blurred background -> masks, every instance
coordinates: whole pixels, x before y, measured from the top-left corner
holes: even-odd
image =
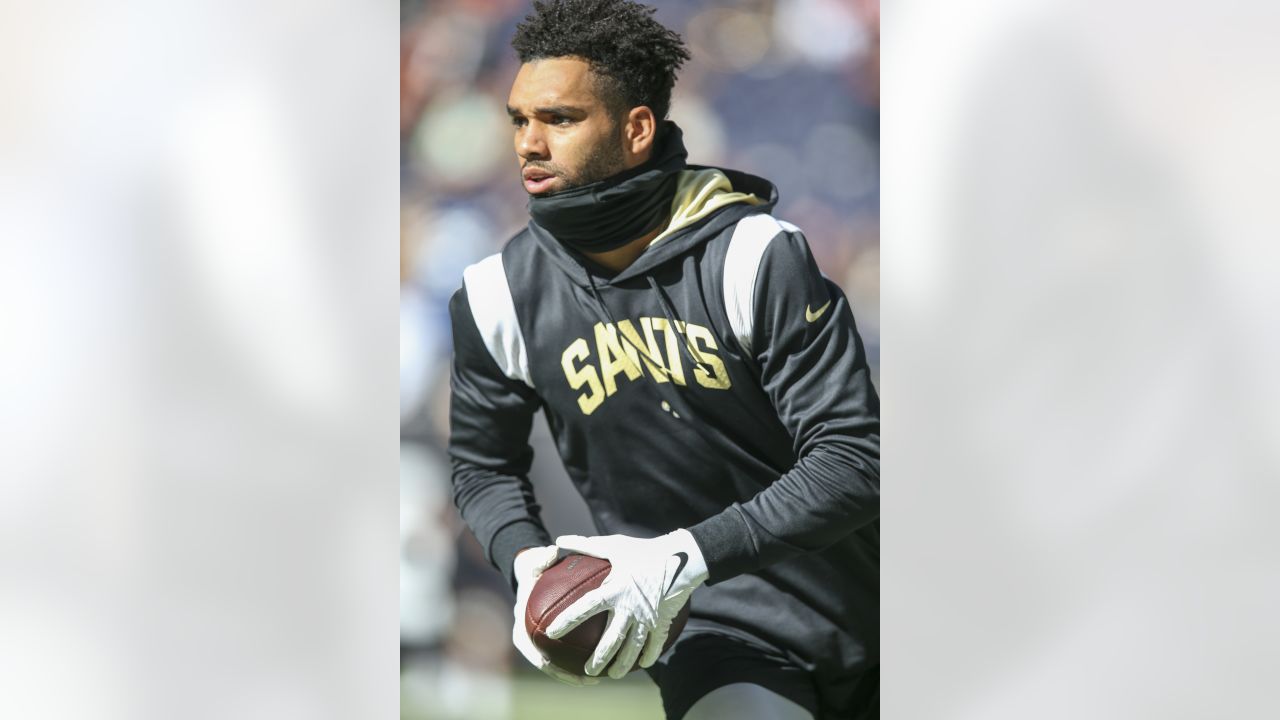
[[[447,304],[466,266],[500,249],[527,221],[527,195],[521,187],[504,103],[519,65],[509,44],[516,25],[532,10],[528,0],[401,0],[401,291],[400,296],[401,530],[401,717],[468,720],[597,718],[604,709],[616,720],[662,717],[656,689],[643,674],[581,690],[565,688],[530,668],[510,646],[512,596],[458,517],[452,503],[446,453],[450,335]],[[675,2],[653,1],[659,21],[683,35],[693,55],[676,82],[671,118],[684,129],[691,163],[735,168],[769,178],[779,187],[781,200],[774,214],[802,226],[824,273],[841,285],[851,299],[877,383],[879,366],[879,0],[783,0]],[[586,509],[564,473],[541,416],[532,438],[536,455],[532,476],[550,532],[593,532]]]

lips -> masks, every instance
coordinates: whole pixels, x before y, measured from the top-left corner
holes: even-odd
[[[545,170],[526,167],[522,172],[522,177],[526,191],[532,194],[540,194],[548,191],[556,179],[555,175]]]

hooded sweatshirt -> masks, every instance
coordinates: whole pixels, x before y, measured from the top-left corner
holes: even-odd
[[[552,544],[527,477],[533,457],[528,439],[534,413],[543,411],[570,479],[585,500],[599,533],[650,538],[687,527],[706,559],[710,580],[691,595],[688,633],[698,628],[731,634],[782,653],[838,695],[847,696],[863,671],[878,665],[878,401],[849,304],[840,289],[819,272],[801,229],[771,216],[778,192],[769,181],[736,171],[688,166],[680,172],[670,224],[630,266],[614,275],[592,264],[532,222],[498,253],[468,268],[450,306],[454,336],[450,440],[455,502],[490,559],[514,587],[513,558],[522,548]]]

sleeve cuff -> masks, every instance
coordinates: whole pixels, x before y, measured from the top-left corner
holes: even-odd
[[[755,569],[759,555],[753,535],[738,504],[736,503],[719,513],[688,528],[700,548],[707,566],[708,574],[707,584],[711,585]]]
[[[531,547],[539,547],[553,544],[548,532],[539,524],[530,520],[521,520],[509,524],[498,531],[491,540],[489,550],[489,559],[504,576],[510,588],[514,591],[516,586],[513,563],[515,557],[521,550]]]

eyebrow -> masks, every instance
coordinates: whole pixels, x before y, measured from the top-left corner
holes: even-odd
[[[533,114],[538,115],[557,115],[569,117],[580,117],[586,114],[584,109],[571,106],[558,106],[540,107],[534,109]],[[507,112],[509,116],[517,116],[525,114],[520,110],[507,105]]]

